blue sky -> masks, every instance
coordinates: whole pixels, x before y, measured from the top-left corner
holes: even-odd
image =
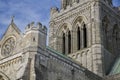
[[[50,8],[55,6],[60,7],[60,0],[0,0],[0,36],[3,35],[6,29],[10,23],[11,21],[11,16],[13,16],[14,14],[15,18],[14,21],[19,28],[23,31],[26,25],[31,22],[33,21],[38,22],[40,22],[48,27],[49,21],[50,15],[49,17]],[[120,0],[113,0],[115,6],[120,6]]]
[[[40,22],[48,27],[49,21],[49,14],[50,8],[55,6],[59,7],[60,5],[60,0],[0,0],[0,36],[3,35],[6,29],[10,23],[11,21],[11,16],[15,15],[13,16],[15,16],[14,21],[19,28],[23,31],[25,27],[27,24],[33,22],[31,21]]]

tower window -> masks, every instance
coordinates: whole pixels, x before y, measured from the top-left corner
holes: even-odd
[[[80,38],[80,28],[78,26],[77,33],[77,47],[79,51],[80,49],[81,42],[80,44],[81,41]]]
[[[71,34],[69,30],[68,35],[68,53],[71,53]]]
[[[62,51],[64,55],[65,53],[65,33],[63,33],[63,42]]]
[[[87,46],[87,31],[85,23],[83,26],[83,41],[84,39],[83,43],[85,43],[83,45],[85,49]]]
[[[34,43],[36,40],[34,36],[33,41]]]

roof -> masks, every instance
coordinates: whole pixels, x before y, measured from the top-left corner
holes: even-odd
[[[48,46],[47,45],[47,49],[57,55],[75,64],[76,64],[82,68],[86,69],[86,68],[82,66],[79,62],[72,58],[66,55],[62,55],[64,54],[53,49]]]
[[[61,53],[53,49],[48,46],[47,45],[47,49],[48,49],[58,55],[66,59],[70,59],[68,56],[64,55]]]
[[[120,56],[119,56],[114,65],[110,73],[110,75],[119,74],[120,72]]]

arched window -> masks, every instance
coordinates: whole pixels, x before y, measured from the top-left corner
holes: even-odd
[[[69,30],[68,35],[68,53],[71,53],[71,34]]]
[[[63,47],[62,45],[62,51],[64,55],[65,53],[65,33],[63,33],[63,38],[62,43]]]
[[[84,42],[83,47],[86,48],[87,46],[87,31],[85,23],[83,26],[83,41],[84,39],[83,44]]]
[[[80,37],[80,28],[78,26],[77,33],[77,47],[79,51],[80,49],[81,42]]]

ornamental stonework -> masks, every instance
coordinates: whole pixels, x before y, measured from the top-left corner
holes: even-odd
[[[7,39],[2,46],[2,47],[1,51],[2,49],[1,53],[2,51],[1,55],[4,56],[10,56],[8,55],[12,54],[13,51],[15,47],[15,39],[12,37],[11,37]]]

